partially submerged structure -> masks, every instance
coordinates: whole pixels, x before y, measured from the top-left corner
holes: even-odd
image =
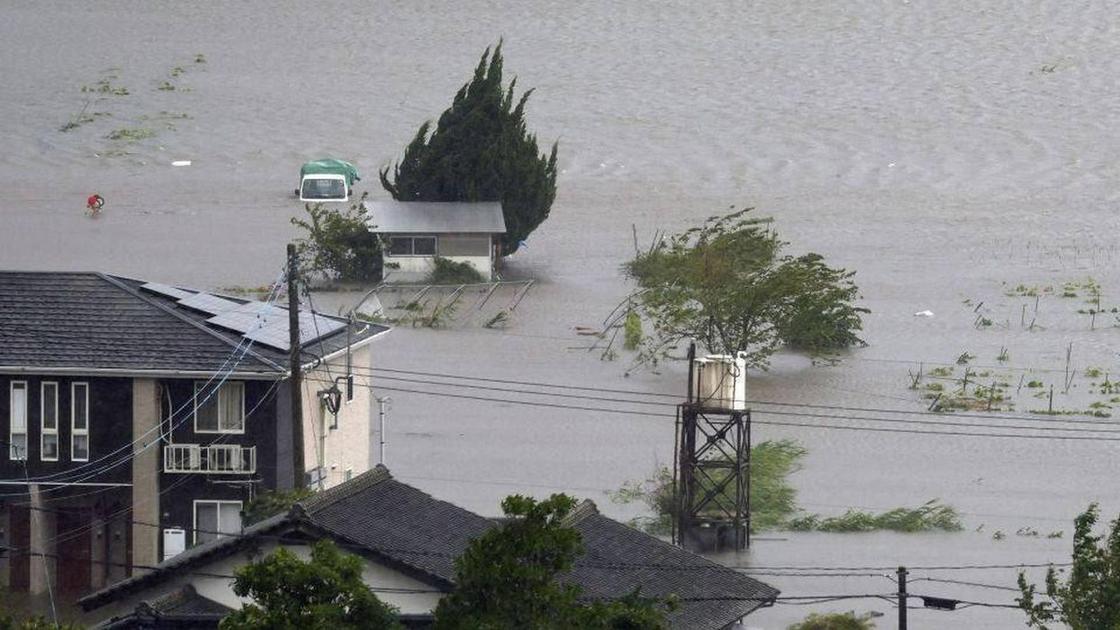
[[[371,231],[381,236],[383,241],[385,266],[400,280],[423,280],[434,268],[436,258],[444,258],[454,262],[469,264],[487,280],[494,279],[500,237],[507,231],[500,202],[415,202],[379,201],[366,203]]]
[[[106,586],[188,548],[241,530],[241,509],[259,491],[291,487],[298,474],[325,488],[369,469],[370,392],[365,387],[348,387],[336,413],[330,413],[319,394],[333,378],[346,376],[348,365],[366,369],[372,364],[369,343],[389,329],[364,322],[357,323],[300,309],[300,326],[305,470],[293,470],[288,333],[288,310],[268,303],[98,273],[0,271],[0,483],[4,496],[0,510],[0,586],[42,594],[52,588],[68,597]]]
[[[133,576],[81,599],[81,606],[104,620],[102,628],[174,628],[171,623],[151,623],[173,613],[176,623],[193,623],[192,628],[214,628],[222,610],[239,609],[245,600],[233,593],[231,576],[240,567],[283,546],[305,560],[314,541],[327,538],[364,559],[363,579],[380,598],[399,609],[404,624],[426,627],[439,600],[455,587],[455,562],[471,540],[495,526],[497,522],[432,497],[418,489],[395,480],[383,466],[295,504],[289,511],[248,527],[238,535],[219,538],[170,559],[149,572]],[[645,597],[677,596],[681,606],[668,615],[672,628],[698,630],[726,628],[758,608],[772,603],[779,592],[766,584],[600,515],[592,502],[584,500],[570,516],[567,523],[581,534],[585,550],[563,580],[581,587],[583,598],[603,600],[625,597],[639,587]],[[182,617],[187,609],[198,611],[194,619]]]

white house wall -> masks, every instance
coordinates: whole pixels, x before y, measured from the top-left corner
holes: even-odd
[[[332,379],[346,376],[346,360],[344,355],[305,373],[303,384],[303,417],[305,464],[308,471],[322,464],[325,474],[324,489],[346,481],[346,471],[350,470],[352,476],[356,476],[372,467],[370,446],[372,419],[376,417],[376,408],[371,390],[367,386],[373,353],[369,344],[352,352],[352,365],[355,371],[354,399],[346,403],[346,385],[344,379],[338,383],[342,393],[342,400],[338,416],[337,429],[330,429],[335,419],[321,402],[318,392],[330,387]]]

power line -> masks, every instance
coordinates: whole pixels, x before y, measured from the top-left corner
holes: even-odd
[[[908,420],[897,418],[881,418],[862,416],[844,416],[816,413],[765,411],[765,413],[801,417],[827,417],[872,422],[975,428],[988,428],[1004,430],[1052,431],[1113,434],[1120,434],[1120,429],[1115,430],[1074,427],[1069,428],[1061,427],[1010,425],[923,420]],[[539,392],[487,386],[452,383],[441,383],[419,379],[381,376],[373,376],[378,379],[440,386],[466,388],[529,395],[588,400],[621,404],[651,405],[660,407],[668,405],[663,403],[644,401],[621,400],[614,398],[559,393]],[[844,409],[820,405],[791,404],[787,406],[826,409]],[[1039,419],[1031,420],[1038,423],[1052,422],[1064,422]],[[1120,427],[1118,423],[1107,423],[1111,425]],[[943,419],[948,416],[937,415]]]
[[[748,404],[870,413],[882,413],[886,414],[983,419],[987,420],[1000,419],[1058,423],[1099,424],[1120,427],[1120,421],[1113,421],[1094,419],[1065,420],[1040,418],[1036,416],[964,412],[945,413],[919,410],[817,404],[755,399],[747,399]],[[670,399],[678,403],[682,400],[681,395],[647,391],[558,384],[544,382],[482,377],[433,372],[377,367],[355,368],[366,373],[383,372],[440,378],[549,388],[564,390],[574,390]],[[612,399],[618,402],[634,402],[640,404],[649,404],[644,402]]]
[[[889,433],[942,436],[1063,440],[1102,442],[1120,442],[1120,438],[1085,436],[1027,434],[984,433],[961,431],[943,431],[843,425],[818,423],[806,423],[752,419],[752,424],[780,426]],[[675,418],[675,414],[649,413],[630,410],[539,402],[427,391],[365,384],[365,387],[382,389],[388,391],[498,403],[550,408],[650,417]],[[862,418],[821,414],[806,414],[791,412],[767,411],[762,413],[781,416],[810,417],[821,417],[839,420],[866,421]],[[1029,428],[1036,431],[1041,429]]]

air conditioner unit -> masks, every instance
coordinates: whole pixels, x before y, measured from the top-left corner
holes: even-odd
[[[184,529],[180,528],[165,528],[163,531],[163,562],[185,551],[186,547],[186,533]]]
[[[702,408],[736,410],[746,410],[746,362],[745,353],[741,352],[736,355],[710,355],[700,358],[695,358],[693,362],[693,402]]]

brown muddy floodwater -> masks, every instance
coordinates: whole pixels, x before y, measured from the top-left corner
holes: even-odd
[[[867,307],[866,347],[828,368],[788,355],[750,381],[752,399],[920,412],[927,406],[906,375],[971,353],[973,370],[1012,383],[1018,416],[1049,403],[1032,395],[1056,383],[1055,409],[1074,411],[1111,403],[1087,368],[1118,374],[1116,315],[1100,315],[1090,328],[1084,293],[1061,299],[1065,282],[1099,281],[1105,306],[1120,304],[1117,239],[1120,38],[1108,3],[1029,2],[669,3],[529,2],[282,2],[5,2],[0,11],[0,268],[93,269],[200,287],[259,286],[276,278],[299,206],[290,196],[301,161],[326,154],[355,160],[373,197],[381,197],[375,171],[398,157],[419,123],[442,112],[487,45],[505,37],[506,70],[537,90],[529,105],[529,123],[543,141],[560,140],[562,175],[552,216],[508,264],[508,276],[538,280],[505,332],[466,326],[440,331],[400,328],[378,345],[378,367],[670,394],[684,390],[680,367],[624,377],[628,356],[601,362],[573,327],[598,325],[627,289],[618,267],[632,251],[632,223],[645,243],[656,230],[676,230],[734,204],[758,206],[797,250],[814,250],[857,273]],[[832,515],[852,506],[881,510],[939,498],[962,511],[966,531],[949,534],[768,534],[732,564],[760,567],[868,567],[1038,563],[1069,560],[1072,517],[1095,499],[1111,519],[1120,509],[1117,480],[1120,426],[1034,419],[933,418],[950,423],[1028,426],[1018,429],[881,422],[868,417],[916,422],[930,417],[757,405],[755,439],[796,438],[811,451],[795,480],[805,509]],[[388,462],[396,475],[440,497],[491,515],[507,493],[567,491],[594,499],[609,516],[632,518],[639,508],[612,504],[603,493],[672,459],[672,407],[540,396],[386,379],[378,372],[378,394],[392,396]],[[881,594],[895,587],[875,569],[848,576],[761,575],[789,595]],[[912,629],[1022,627],[1018,611],[975,607],[955,612],[911,611]],[[781,628],[812,610],[881,610],[890,628],[895,612],[887,600],[863,599],[808,606],[780,605],[749,617],[750,627]],[[1006,604],[1011,591],[923,580],[911,592]],[[1013,586],[1013,568],[963,571],[914,570],[918,576]],[[649,412],[635,415],[416,394],[436,392]],[[83,216],[84,199],[96,191],[107,199],[101,218]],[[1006,295],[1019,285],[1057,288],[1039,298]],[[1035,438],[986,438],[945,432],[1029,434]],[[909,432],[850,430],[836,427],[913,429]],[[1066,351],[1076,377],[1067,390]]]

